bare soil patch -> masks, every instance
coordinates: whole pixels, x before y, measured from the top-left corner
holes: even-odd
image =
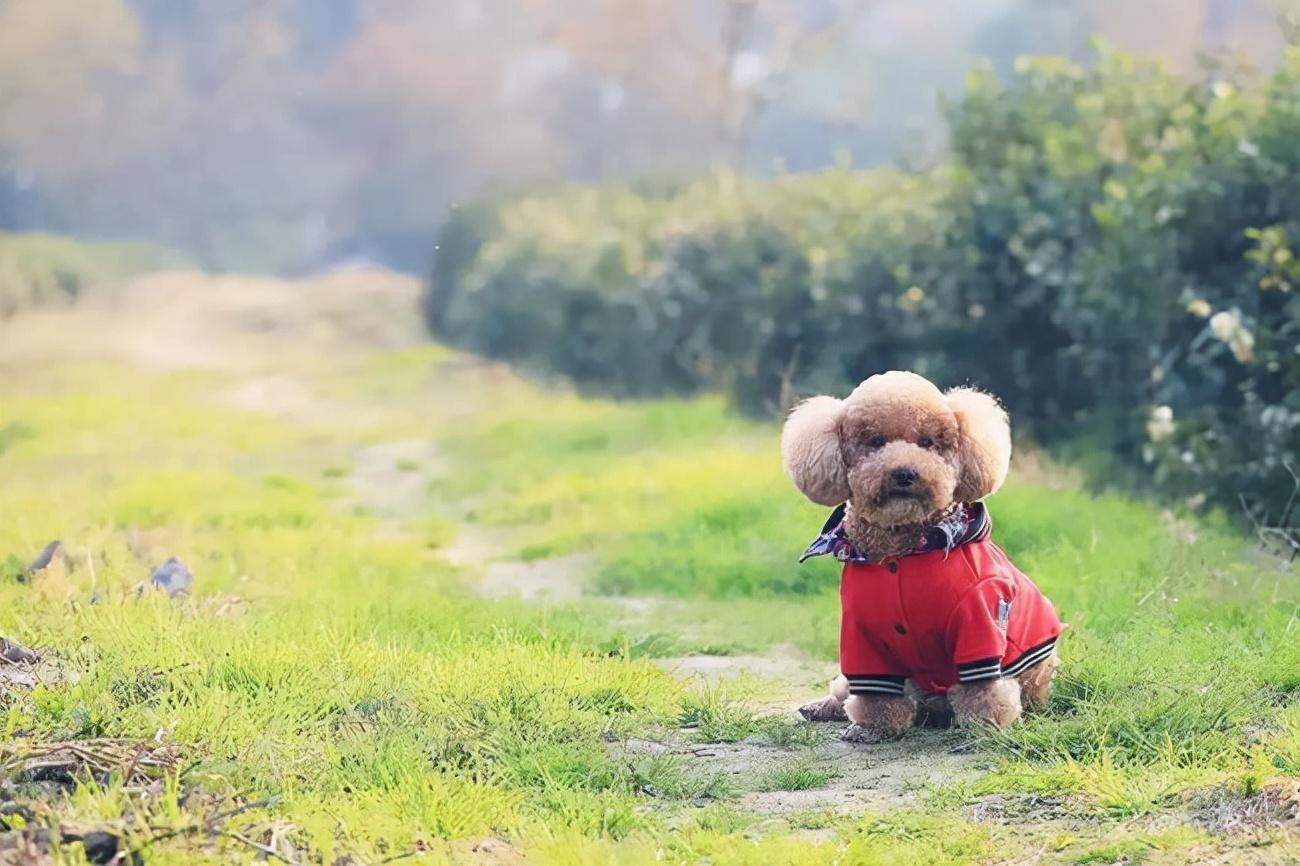
[[[656,663],[666,671],[680,677],[697,678],[710,687],[726,687],[757,713],[793,713],[802,704],[826,693],[830,682],[838,672],[837,665],[826,660],[814,658],[792,644],[781,644],[760,655],[719,655],[699,654],[659,659]]]
[[[678,755],[687,763],[691,772],[703,778],[720,777],[728,781],[728,787],[742,791],[738,803],[747,811],[758,815],[778,817],[803,812],[857,813],[918,802],[932,789],[974,776],[987,767],[988,759],[974,755],[963,748],[964,736],[956,731],[916,731],[898,740],[870,745],[843,742],[838,735],[844,726],[836,723],[818,723],[813,744],[800,747],[775,745],[762,734],[734,743],[694,743],[679,739],[657,742],[631,740],[610,746],[616,753],[631,757],[642,755]],[[824,784],[799,790],[757,790],[777,773],[794,765],[809,768],[828,776]]]
[[[1225,789],[1212,789],[1197,798],[1191,812],[1192,822],[1215,834],[1255,833],[1264,830],[1275,830],[1286,827],[1300,831],[1300,780],[1280,779],[1269,783],[1253,794]]]
[[[349,485],[353,501],[380,517],[397,518],[412,516],[427,510],[427,484],[431,472],[436,473],[441,465],[441,458],[433,441],[413,439],[370,444],[354,448],[350,455]]]

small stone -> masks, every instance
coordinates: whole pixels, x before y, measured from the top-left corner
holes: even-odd
[[[878,743],[883,739],[880,734],[864,726],[855,723],[848,726],[840,736],[840,739],[846,742],[854,743],[873,744]]]
[[[34,652],[16,643],[0,637],[0,660],[14,664],[30,664],[36,662],[38,658]]]
[[[484,866],[525,866],[529,861],[513,846],[507,841],[490,836],[475,840],[471,839],[459,840],[452,844],[453,862],[468,862]]]
[[[57,539],[49,542],[31,563],[27,566],[26,571],[27,575],[33,575],[49,566],[61,548],[61,542]]]
[[[0,831],[7,831],[15,829],[15,825],[20,828],[33,820],[34,814],[27,806],[11,801],[0,802]]]
[[[119,847],[119,839],[113,834],[103,831],[92,831],[82,836],[82,841],[86,859],[93,864],[107,864],[113,862],[118,855]]]
[[[654,741],[635,738],[629,738],[625,743],[625,749],[629,752],[656,755],[664,754],[670,751],[670,747],[662,743]]]
[[[161,565],[154,569],[150,576],[151,585],[168,593],[169,597],[175,598],[180,595],[188,593],[194,579],[192,574],[185,564],[175,557],[171,557]]]

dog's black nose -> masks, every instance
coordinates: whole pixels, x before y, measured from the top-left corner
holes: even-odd
[[[913,485],[918,479],[918,474],[915,470],[908,468],[901,468],[892,470],[891,477],[893,484],[897,487],[905,488]]]

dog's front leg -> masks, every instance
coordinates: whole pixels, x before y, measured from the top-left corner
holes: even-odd
[[[875,695],[851,695],[844,704],[845,711],[851,723],[841,736],[845,741],[870,743],[877,742],[900,733],[913,725],[917,709],[916,701],[907,696]]]
[[[848,719],[843,705],[849,695],[848,679],[841,675],[830,683],[830,693],[826,698],[806,704],[799,709],[800,715],[808,721],[843,721]]]
[[[1016,680],[1020,684],[1022,706],[1027,711],[1041,710],[1046,706],[1051,692],[1053,677],[1060,663],[1057,655],[1054,651],[1051,656],[1017,675]]]

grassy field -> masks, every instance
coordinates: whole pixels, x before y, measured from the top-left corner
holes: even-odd
[[[157,864],[195,862],[581,864],[858,864],[1287,862],[1300,859],[1300,701],[1297,578],[1227,526],[1179,517],[1140,501],[1082,493],[1067,472],[1028,463],[991,503],[996,537],[1053,598],[1071,627],[1063,644],[1064,667],[1048,711],[1009,731],[917,732],[879,747],[839,744],[836,726],[801,723],[792,712],[834,673],[837,606],[834,564],[794,562],[823,519],[780,475],[775,427],[739,420],[718,400],[615,405],[521,379],[507,370],[381,329],[344,329],[337,307],[312,328],[283,299],[329,301],[321,286],[260,285],[235,307],[232,285],[194,277],[176,316],[213,324],[184,338],[203,363],[164,364],[133,347],[163,330],[143,307],[64,312],[0,326],[0,634],[40,653],[36,664],[0,666],[0,863],[108,861],[115,847]],[[191,593],[173,599],[148,583],[152,568],[177,556],[195,575]],[[26,565],[54,538],[63,543],[47,568],[29,573]],[[342,299],[350,292],[355,275],[329,283]],[[390,279],[398,307],[414,287]]]

